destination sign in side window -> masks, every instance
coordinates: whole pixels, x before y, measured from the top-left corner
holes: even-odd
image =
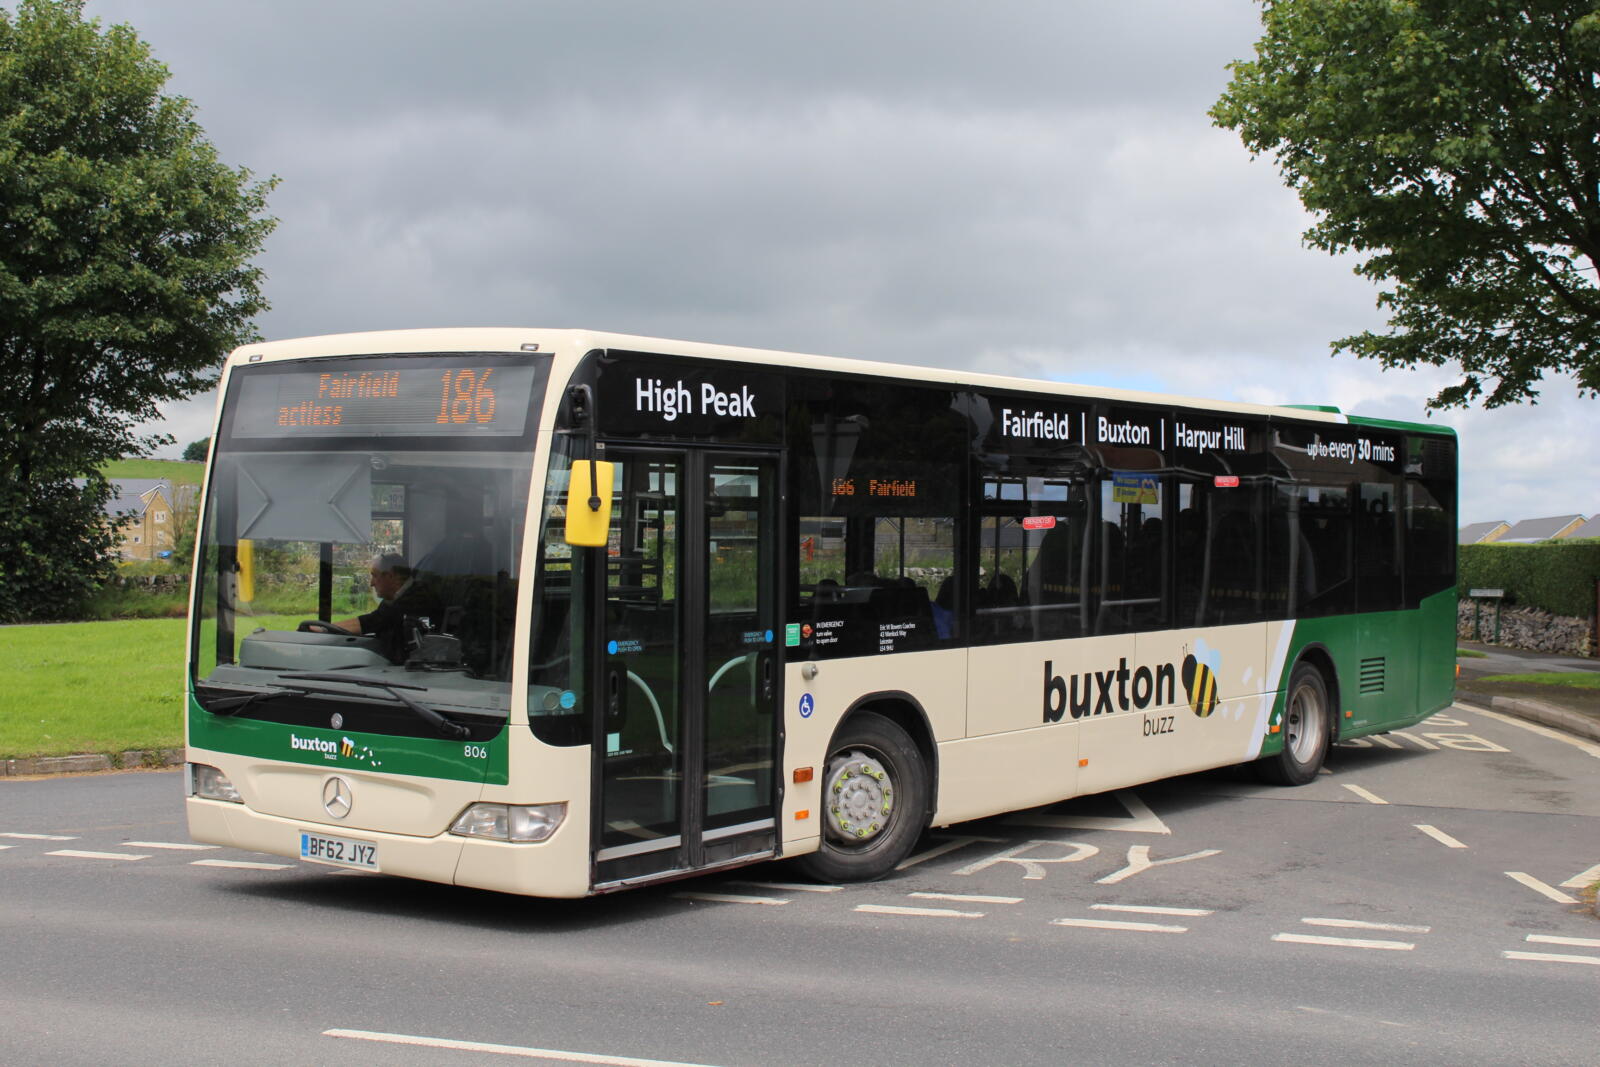
[[[969,403],[975,437],[986,451],[1019,454],[1052,454],[1068,448],[1082,448],[1088,432],[1088,408],[1061,402],[1052,398],[1038,397],[979,396]]]
[[[1124,470],[1152,470],[1162,468],[1162,456],[1170,445],[1169,428],[1162,412],[1139,408],[1125,408],[1106,405],[1097,407],[1088,418],[1089,447],[1096,449],[1105,467]]]

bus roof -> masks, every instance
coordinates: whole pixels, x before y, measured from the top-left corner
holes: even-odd
[[[1454,431],[1446,426],[1348,416],[1335,407],[1320,405],[1269,405],[1201,398],[948,369],[585,330],[512,327],[465,327],[392,330],[323,335],[249,344],[232,352],[229,365],[313,357],[430,352],[535,351],[577,357],[599,348],[654,353],[688,358],[721,359],[765,365],[799,367],[844,375],[883,377],[945,385],[1039,393],[1261,416],[1274,416],[1312,422],[1355,423],[1419,433],[1454,436]]]

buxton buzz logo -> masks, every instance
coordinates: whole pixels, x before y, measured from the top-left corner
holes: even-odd
[[[1217,689],[1217,672],[1220,668],[1220,657],[1215,651],[1202,648],[1197,651],[1212,662],[1203,662],[1199,656],[1192,653],[1186,656],[1181,668],[1181,678],[1187,694],[1189,706],[1198,717],[1207,718],[1215,709],[1219,701]]]

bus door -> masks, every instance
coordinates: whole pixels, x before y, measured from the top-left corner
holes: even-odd
[[[777,588],[778,474],[776,457],[711,451],[660,451],[611,447],[605,457],[616,464],[614,507],[606,560],[597,665],[595,885],[610,884],[773,853],[776,847]]]

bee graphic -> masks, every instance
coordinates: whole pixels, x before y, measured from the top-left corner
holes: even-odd
[[[354,742],[347,737],[343,737],[340,754],[345,757],[350,757],[354,751]]]
[[[1192,653],[1185,657],[1181,670],[1181,674],[1191,708],[1198,717],[1207,718],[1216,707],[1218,702],[1216,675],[1212,667],[1201,661]]]

